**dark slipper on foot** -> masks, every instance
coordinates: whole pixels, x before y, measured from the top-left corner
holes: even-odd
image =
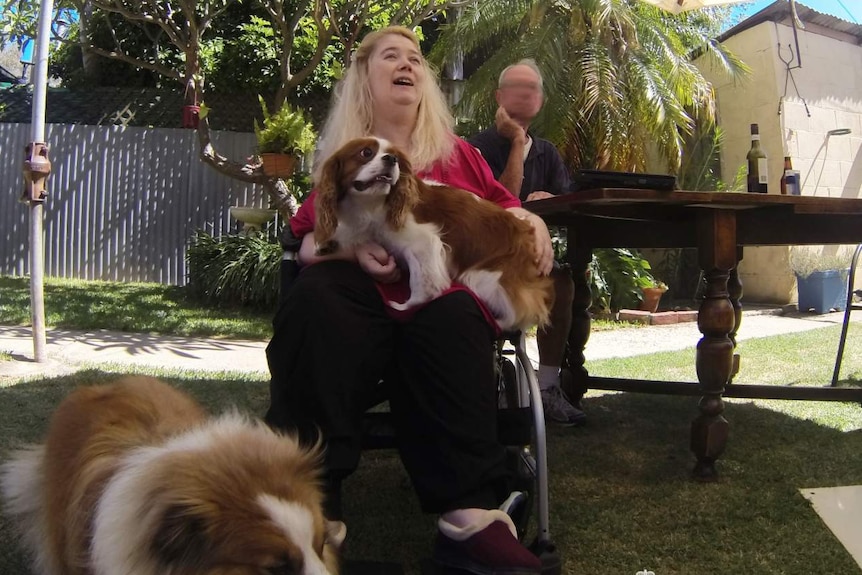
[[[460,569],[479,575],[539,575],[541,571],[541,561],[518,541],[512,521],[505,513],[499,510],[487,511],[486,519],[482,524],[460,529],[442,519],[438,521],[439,529],[434,549],[433,558],[436,563],[443,566]]]

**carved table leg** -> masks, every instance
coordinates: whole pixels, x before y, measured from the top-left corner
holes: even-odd
[[[583,396],[587,392],[589,375],[584,365],[585,361],[584,350],[591,330],[591,319],[589,310],[592,300],[588,278],[588,267],[592,257],[591,249],[578,246],[570,236],[568,248],[568,261],[571,267],[573,277],[574,291],[572,310],[572,324],[570,329],[564,367],[568,368],[572,376],[570,387],[564,389],[567,395],[574,400]],[[562,382],[568,382],[565,377]]]
[[[733,307],[734,313],[734,326],[732,331],[729,335],[735,351],[737,345],[736,336],[739,330],[742,319],[742,310],[741,299],[743,292],[743,286],[738,273],[738,266],[743,257],[743,247],[738,245],[736,264],[729,274],[728,287],[729,298]],[[732,383],[732,379],[738,374],[740,367],[740,358],[739,354],[734,353],[731,374],[731,379],[728,384]]]
[[[723,416],[724,406],[722,395],[730,379],[732,371],[734,343],[729,336],[735,331],[735,311],[728,292],[728,279],[736,264],[736,238],[735,215],[732,211],[706,210],[698,220],[699,261],[706,281],[706,292],[698,313],[698,327],[703,336],[697,346],[696,361],[697,374],[702,394],[699,404],[700,413],[691,425],[691,448],[698,459],[692,474],[699,481],[715,481],[718,475],[715,462],[724,451],[729,431],[729,424]]]

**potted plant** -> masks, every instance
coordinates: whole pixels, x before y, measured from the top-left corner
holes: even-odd
[[[655,287],[659,282],[652,276],[650,263],[636,250],[621,248],[596,249],[589,267],[590,275],[590,286],[593,302],[591,309],[609,310],[613,314],[622,309],[633,309],[639,306],[644,298],[644,288]]]
[[[798,304],[799,311],[807,312],[812,309],[819,314],[825,313],[833,309],[838,310],[843,309],[846,301],[850,256],[844,248],[833,255],[827,255],[807,247],[792,247],[790,251],[789,264],[796,277],[797,282]]]
[[[658,309],[660,301],[663,295],[668,289],[667,284],[650,276],[650,285],[646,285],[641,287],[643,298],[639,306],[640,311],[647,311],[654,314]]]
[[[314,150],[316,135],[310,122],[306,121],[302,111],[293,109],[287,102],[275,113],[270,114],[262,97],[258,95],[263,115],[263,124],[262,128],[255,120],[254,128],[257,141],[257,146],[265,175],[285,178],[291,175],[296,162],[299,157],[310,153]]]

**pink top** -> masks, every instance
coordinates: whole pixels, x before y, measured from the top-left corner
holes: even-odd
[[[416,173],[420,179],[431,180],[456,188],[464,189],[506,208],[520,207],[520,201],[495,179],[489,166],[477,149],[462,139],[456,138],[456,143],[450,162],[445,165],[439,161],[428,170]],[[314,201],[317,190],[313,190],[290,221],[290,225],[295,237],[300,238],[313,230],[315,218]]]
[[[520,207],[520,201],[495,179],[490,168],[480,153],[471,145],[458,137],[450,161],[446,163],[437,162],[429,169],[416,174],[420,179],[431,180],[453,187],[466,190],[495,203],[504,208]],[[290,225],[294,235],[299,238],[313,230],[315,218],[314,201],[317,190],[313,190],[290,221]],[[409,279],[407,274],[402,274],[401,280],[395,283],[377,284],[382,297],[388,301],[404,302],[409,296]],[[461,290],[467,291],[474,297],[491,325],[499,331],[496,322],[481,300],[466,287],[459,284],[454,284],[441,295]],[[417,308],[403,311],[388,308],[390,313],[395,319],[407,320]]]

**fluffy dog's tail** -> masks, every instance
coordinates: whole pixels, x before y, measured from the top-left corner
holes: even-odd
[[[0,467],[0,488],[7,513],[15,518],[25,547],[32,553],[37,573],[56,574],[56,568],[53,564],[45,547],[47,534],[45,527],[46,505],[42,483],[45,448],[42,444],[24,449],[12,454],[9,460]]]

